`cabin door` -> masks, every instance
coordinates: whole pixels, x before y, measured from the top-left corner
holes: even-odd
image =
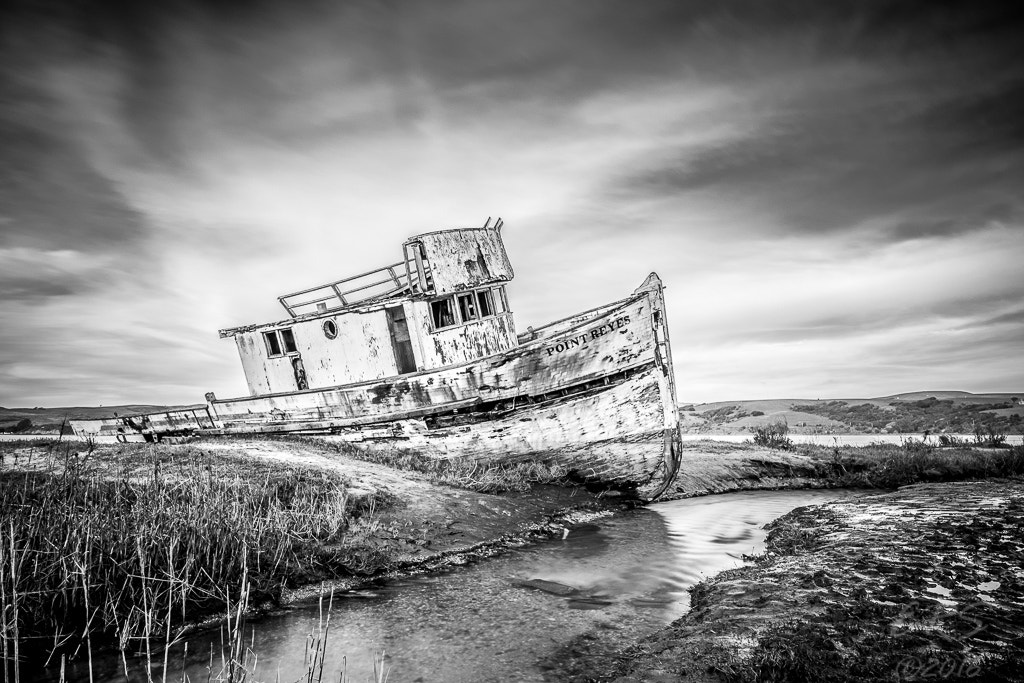
[[[396,360],[398,374],[406,374],[416,371],[416,365],[407,322],[403,306],[399,306],[386,309],[389,328]]]

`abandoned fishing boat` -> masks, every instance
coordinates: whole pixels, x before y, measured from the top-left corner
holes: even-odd
[[[77,434],[91,439],[150,440],[173,435],[312,434],[347,442],[360,449],[407,449],[432,457],[508,462],[527,460],[561,464],[584,479],[633,490],[648,500],[659,496],[675,477],[679,455],[675,385],[661,280],[654,273],[623,299],[517,334],[505,287],[514,275],[501,236],[502,221],[481,228],[441,230],[416,236],[403,243],[403,260],[383,268],[278,297],[289,317],[278,321],[220,330],[220,336],[235,341],[250,395],[226,400],[207,393],[207,403],[166,412],[71,422]]]

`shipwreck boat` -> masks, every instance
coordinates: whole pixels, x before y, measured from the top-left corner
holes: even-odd
[[[680,452],[674,376],[661,280],[653,272],[630,296],[518,334],[505,289],[514,276],[501,236],[502,221],[479,228],[442,230],[414,236],[403,244],[403,260],[373,271],[278,297],[289,316],[283,320],[221,330],[220,336],[235,341],[250,395],[226,400],[207,393],[205,404],[164,412],[71,422],[77,435],[98,440],[156,440],[168,435],[311,434],[342,441],[366,451],[406,449],[435,458],[467,458],[490,462],[536,461],[561,464],[582,479],[633,490],[646,500],[659,496],[675,478]]]

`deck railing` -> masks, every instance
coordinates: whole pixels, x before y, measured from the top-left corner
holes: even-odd
[[[410,279],[416,280],[416,262],[399,262],[370,271],[329,283],[280,296],[279,301],[293,318],[308,313],[331,311],[362,303],[366,303],[410,292]]]

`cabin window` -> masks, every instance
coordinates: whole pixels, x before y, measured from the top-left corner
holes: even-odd
[[[505,313],[508,309],[504,287],[497,287],[492,290],[494,294],[495,314]]]
[[[293,334],[292,329],[282,329],[280,331],[281,339],[283,343],[284,353],[297,353],[297,348]]]
[[[477,295],[480,317],[488,317],[494,315],[494,310],[491,290],[486,289],[477,291]]]
[[[276,331],[263,332],[264,339],[267,347],[268,356],[277,356],[282,355],[280,342]]]
[[[448,297],[431,302],[431,315],[434,329],[436,330],[455,325],[457,323],[454,310],[452,297]]]
[[[472,292],[468,294],[462,294],[457,297],[462,321],[467,322],[478,319],[476,298]]]
[[[280,356],[286,354],[293,354],[298,352],[293,332],[289,327],[284,329],[263,332],[263,336],[269,357]]]
[[[431,317],[434,331],[502,314],[508,311],[507,299],[505,298],[504,287],[489,287],[439,299],[430,302]]]
[[[333,320],[328,320],[324,321],[322,328],[325,335],[328,339],[335,339],[338,334],[338,330],[337,323]]]

